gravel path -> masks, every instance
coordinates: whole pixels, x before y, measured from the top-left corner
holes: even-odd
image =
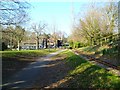
[[[51,75],[53,76],[51,77],[54,77],[54,73],[53,75],[52,73],[53,70],[54,72],[55,71],[52,67],[52,70],[52,71],[51,71],[50,71],[51,69],[49,67],[55,66],[54,65],[59,63],[59,60],[55,61],[52,61],[50,58],[58,54],[63,51],[65,50],[60,50],[58,51],[50,54],[45,57],[39,59],[35,62],[29,64],[31,65],[29,65],[25,68],[24,68],[14,76],[9,79],[7,83],[3,84],[3,90],[13,89],[16,88],[14,89],[19,88],[23,89],[21,90],[28,88],[32,88],[36,82],[36,81],[42,79],[40,80],[44,82],[41,82],[41,86],[43,83],[43,85],[47,82],[48,82],[54,78],[49,78],[47,77]],[[41,87],[43,87],[42,85]]]

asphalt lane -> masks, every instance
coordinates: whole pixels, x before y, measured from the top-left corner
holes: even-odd
[[[7,82],[2,85],[2,89],[5,90],[10,89],[14,89],[21,88],[22,89],[27,88],[31,88],[34,83],[38,77],[42,77],[44,75],[42,74],[44,70],[42,70],[46,68],[48,63],[50,62],[50,57],[52,57],[58,54],[63,51],[65,50],[59,50],[59,51],[52,53],[44,57],[37,59],[37,61],[29,64],[28,66],[24,68],[8,80],[8,82]]]

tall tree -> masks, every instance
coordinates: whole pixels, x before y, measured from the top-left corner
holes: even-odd
[[[14,25],[18,24],[16,25],[26,22],[28,19],[27,9],[30,7],[30,3],[29,5],[28,3],[24,1],[25,2],[21,2],[20,0],[0,0],[0,24],[5,25],[12,25],[10,24]]]
[[[3,42],[7,45],[8,45],[10,49],[12,49],[15,43],[15,39],[14,34],[15,36],[14,32],[15,34],[14,29],[12,26],[7,26],[7,28],[2,29],[2,42]]]
[[[118,12],[117,5],[117,4],[113,2],[111,3],[110,1],[109,5],[107,2],[106,6],[102,7],[102,9],[100,8],[93,7],[85,13],[84,18],[80,18],[80,21],[78,25],[76,26],[78,27],[75,27],[73,32],[71,36],[75,37],[71,39],[75,39],[72,41],[76,41],[80,40],[79,41],[84,43],[86,40],[88,45],[91,44],[96,44],[98,40],[99,39],[107,35],[113,34],[115,29],[116,26],[117,28],[117,23],[118,15],[117,10]]]
[[[116,2],[111,2],[103,8],[103,13],[105,14],[105,18],[108,20],[107,25],[108,23],[108,28],[107,28],[110,33],[114,33],[115,27],[118,27],[118,3]]]
[[[20,26],[16,26],[15,29],[15,35],[18,45],[17,43],[18,47],[18,50],[20,50],[20,44],[23,39],[24,39],[25,35],[25,29],[24,29]]]
[[[44,23],[40,22],[37,26],[37,24],[33,24],[32,28],[34,31],[36,35],[36,49],[39,49],[39,42],[41,34],[43,33],[47,25]]]

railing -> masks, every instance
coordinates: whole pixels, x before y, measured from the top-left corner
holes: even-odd
[[[94,44],[94,42],[92,42],[92,45],[101,45],[108,44],[112,43],[116,41],[120,41],[120,33],[118,34],[110,35],[96,40]]]

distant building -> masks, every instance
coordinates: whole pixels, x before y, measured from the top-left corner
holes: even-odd
[[[41,39],[40,38],[39,45],[39,49],[46,48],[55,48],[55,46],[59,48],[60,47],[62,46],[62,40],[57,40],[56,45],[54,44],[53,40],[48,40],[45,38]],[[36,50],[37,49],[36,45],[37,47],[36,43],[37,44],[36,40],[32,39],[33,40],[28,40],[21,42],[20,46],[22,50]]]
[[[37,48],[36,45],[36,40],[28,40],[20,43],[22,44],[20,45],[21,49],[26,50],[35,50]],[[42,41],[43,40],[39,41],[40,43],[39,44],[39,48],[43,48]]]

